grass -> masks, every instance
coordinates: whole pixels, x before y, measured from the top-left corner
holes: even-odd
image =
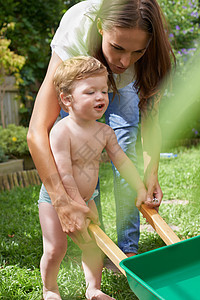
[[[11,191],[2,192],[0,196],[0,220],[1,224],[0,231],[1,240],[0,253],[0,299],[41,299],[41,292],[42,286],[39,269],[39,263],[42,252],[42,244],[41,231],[39,222],[37,202],[39,191],[39,187],[35,186],[22,189],[17,187]],[[200,234],[200,207],[199,203],[200,193],[200,155],[199,157],[200,145],[189,149],[183,148],[174,149],[174,152],[178,154],[177,158],[171,159],[161,159],[159,171],[159,179],[164,195],[164,200],[170,200],[175,199],[190,201],[186,205],[170,202],[166,205],[164,201],[160,209],[160,213],[167,223],[178,227],[178,231],[176,232],[181,239],[195,236]],[[81,253],[76,245],[69,238],[69,247],[60,269],[58,281],[60,288],[62,299],[84,299],[85,287],[84,278],[80,263],[81,259]],[[100,170],[101,194],[104,220],[106,232],[115,243],[117,239],[115,227],[115,208],[113,192],[113,181],[111,165],[103,163]],[[103,270],[102,286],[102,290],[112,296],[119,300],[138,299],[130,289],[125,277],[122,275],[114,274],[111,270]],[[165,245],[156,233],[143,230],[141,232],[139,247],[139,253],[145,252]],[[145,220],[141,217],[141,223],[145,225]]]

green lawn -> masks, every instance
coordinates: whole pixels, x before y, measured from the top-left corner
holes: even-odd
[[[39,269],[39,263],[42,252],[42,244],[41,231],[39,223],[37,202],[39,190],[38,186],[21,189],[22,188],[16,188],[9,192],[1,192],[0,199],[0,220],[1,224],[0,231],[1,240],[0,253],[0,299],[41,299],[41,291],[42,287]],[[175,226],[176,232],[181,239],[192,237],[200,234],[200,207],[199,203],[200,195],[200,146],[188,149],[182,148],[173,151],[179,155],[173,159],[160,159],[159,180],[164,193],[163,202],[160,211],[161,216],[165,219],[168,224]],[[81,254],[77,246],[69,239],[69,248],[60,270],[58,279],[61,292],[62,298],[71,300],[76,299],[84,299],[85,287],[84,278],[80,263],[81,259]],[[101,194],[104,220],[106,231],[112,240],[116,242],[115,217],[115,206],[114,202],[111,165],[108,163],[103,163],[100,170]],[[114,273],[105,269],[103,272],[102,290],[119,300],[137,299],[129,287],[125,277]],[[146,230],[146,227],[141,230],[141,234],[139,248],[139,253],[148,251],[165,245],[156,233]],[[170,201],[175,199],[182,200],[188,200],[188,202]],[[145,220],[141,217],[141,224],[145,225]]]

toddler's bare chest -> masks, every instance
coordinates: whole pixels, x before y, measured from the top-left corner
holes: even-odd
[[[88,165],[92,163],[99,163],[100,158],[103,150],[105,146],[103,139],[102,139],[98,141],[93,137],[89,137],[84,138],[80,136],[76,140],[71,142],[71,154],[72,164],[75,165],[79,164],[84,165]]]

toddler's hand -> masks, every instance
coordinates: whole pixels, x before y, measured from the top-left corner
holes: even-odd
[[[136,203],[136,207],[140,210],[141,205],[146,202],[147,196],[147,192],[145,188],[140,188],[142,189],[138,190],[137,194]]]

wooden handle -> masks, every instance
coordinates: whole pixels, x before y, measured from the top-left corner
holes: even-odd
[[[143,204],[141,207],[140,211],[143,215],[143,216],[151,225],[159,235],[166,244],[167,245],[173,244],[181,241],[180,240],[179,238],[170,227],[162,218],[156,210],[148,207],[147,205]]]
[[[126,276],[126,274],[124,270],[119,266],[120,261],[128,257],[120,250],[120,249],[103,231],[98,225],[90,223],[89,227],[88,227],[92,237],[98,246],[110,259],[122,273]],[[151,225],[167,245],[173,244],[179,242],[180,240],[178,237],[170,227],[162,218],[155,209],[152,209],[148,207],[149,206],[143,204],[141,207],[140,211],[143,215],[143,216]]]
[[[119,266],[119,262],[127,257],[120,249],[104,232],[98,225],[90,223],[89,227],[88,227],[92,237],[95,241],[98,246],[110,259],[122,273],[126,276],[126,274],[124,270]]]

